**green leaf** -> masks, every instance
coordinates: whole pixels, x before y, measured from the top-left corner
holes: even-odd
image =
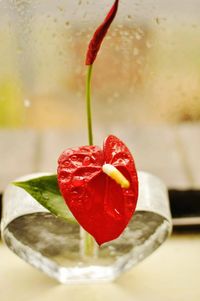
[[[61,194],[58,186],[57,177],[56,175],[53,175],[49,176],[44,176],[21,182],[14,182],[13,184],[19,187],[24,189],[27,192],[44,207],[49,210],[49,211],[55,215],[68,221],[68,222],[77,223],[76,219],[74,217],[68,208]]]

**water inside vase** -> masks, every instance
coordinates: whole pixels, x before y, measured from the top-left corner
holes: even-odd
[[[111,280],[117,277],[120,273],[136,264],[154,251],[157,247],[161,245],[170,232],[171,228],[169,221],[156,213],[143,211],[136,212],[127,228],[119,238],[103,245],[99,248],[97,256],[93,257],[81,257],[80,230],[78,224],[71,224],[54,216],[49,213],[37,213],[26,215],[19,217],[10,223],[4,231],[4,239],[6,243],[15,253],[28,262],[44,271],[51,276],[64,283],[71,282],[81,282],[101,280]]]

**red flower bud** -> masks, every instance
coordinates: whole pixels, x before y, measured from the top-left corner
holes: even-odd
[[[86,61],[85,64],[88,65],[92,65],[96,58],[97,54],[99,50],[103,40],[110,26],[116,15],[118,7],[119,0],[116,0],[113,5],[106,17],[103,23],[98,27],[93,36],[89,44],[87,53],[86,57]]]

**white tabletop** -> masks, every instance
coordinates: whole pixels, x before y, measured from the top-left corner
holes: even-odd
[[[162,246],[153,254],[133,269],[125,273],[113,283],[85,285],[63,285],[58,283],[24,262],[10,251],[6,246],[0,243],[0,300],[3,301],[53,301],[57,300],[62,301],[102,301],[106,300],[113,301],[200,301],[200,233],[198,234],[175,234]]]

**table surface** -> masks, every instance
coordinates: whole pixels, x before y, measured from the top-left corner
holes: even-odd
[[[9,301],[13,300],[18,301],[53,301],[57,300],[84,301],[102,301],[107,299],[118,301],[166,301],[200,301],[200,232],[198,233],[178,233],[172,235],[159,249],[137,266],[125,273],[119,278],[115,282],[103,284],[79,285],[64,285],[58,283],[41,272],[24,262],[14,254],[2,243],[0,243],[0,301]]]

